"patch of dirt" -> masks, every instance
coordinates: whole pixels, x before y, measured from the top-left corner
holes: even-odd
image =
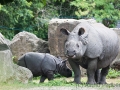
[[[111,84],[120,84],[120,77],[116,78],[110,79],[106,79],[107,83],[109,84],[113,83]]]
[[[111,87],[113,88],[105,87],[66,87],[62,86],[64,87],[56,86],[57,87],[53,86],[55,87],[39,87],[28,89],[24,89],[25,90],[120,90],[120,88],[118,87]],[[20,89],[20,90],[24,90],[22,89]]]
[[[120,84],[120,77],[116,77],[118,78],[107,78],[106,81],[108,84]],[[87,77],[81,77],[81,82],[82,82],[86,83],[87,81]],[[73,81],[74,78],[66,78],[67,81],[70,82],[68,81]]]

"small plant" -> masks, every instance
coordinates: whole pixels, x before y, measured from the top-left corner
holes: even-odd
[[[110,69],[108,74],[107,77],[108,78],[116,78],[120,76],[120,71],[112,69]]]
[[[55,78],[59,78],[64,76],[61,76],[61,75],[57,73],[57,74],[54,75]]]

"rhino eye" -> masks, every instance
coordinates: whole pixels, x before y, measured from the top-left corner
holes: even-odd
[[[80,47],[78,46],[80,45],[76,44],[77,47]]]
[[[68,44],[66,44],[66,47],[68,47]]]

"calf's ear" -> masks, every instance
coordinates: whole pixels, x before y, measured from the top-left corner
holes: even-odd
[[[61,57],[59,56],[55,56],[59,59],[61,59]]]
[[[62,61],[62,63],[66,64],[67,60],[63,60],[65,61]]]
[[[67,29],[61,28],[60,31],[61,32],[65,35],[69,35],[70,33]]]

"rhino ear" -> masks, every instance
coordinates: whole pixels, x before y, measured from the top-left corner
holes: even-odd
[[[85,29],[81,27],[78,32],[79,37],[80,36],[85,33]]]
[[[60,32],[61,32],[66,35],[69,35],[70,32],[66,29],[62,28],[61,27]]]
[[[61,57],[59,56],[55,56],[59,59],[61,59]]]
[[[61,62],[66,64],[67,60],[65,60],[63,61]]]

